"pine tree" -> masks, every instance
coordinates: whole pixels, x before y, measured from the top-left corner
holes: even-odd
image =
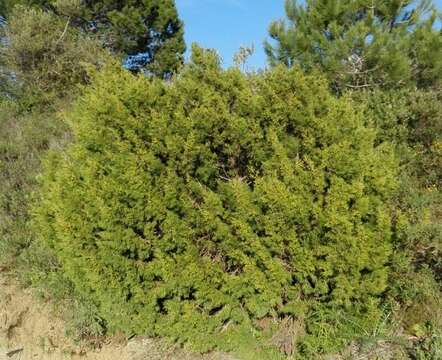
[[[20,2],[29,5],[37,5],[64,18],[70,25],[81,28],[85,32],[99,37],[103,45],[117,54],[128,55],[126,66],[134,70],[142,68],[157,76],[168,77],[182,65],[185,46],[183,35],[183,25],[178,16],[174,0],[151,0],[147,1],[137,0],[122,1],[116,0],[102,0],[98,1],[84,0],[24,0]]]
[[[272,23],[269,30],[270,36],[275,42],[266,42],[265,49],[271,65],[282,63],[288,66],[298,65],[307,70],[319,68],[327,74],[337,89],[372,87],[394,88],[409,84],[416,84],[420,86],[431,86],[440,82],[442,78],[442,35],[434,26],[437,20],[437,13],[430,1],[425,0],[418,3],[412,0],[307,0],[305,5],[301,5],[295,0],[286,0],[287,21],[281,20]]]

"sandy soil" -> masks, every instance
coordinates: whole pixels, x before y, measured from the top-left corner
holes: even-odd
[[[60,316],[55,313],[53,303],[43,303],[35,299],[31,291],[21,289],[12,278],[0,273],[0,360],[148,360],[235,360],[231,356],[217,353],[201,356],[174,349],[168,349],[158,341],[146,338],[135,338],[128,342],[109,339],[98,349],[92,349],[76,344],[65,335],[65,324]]]

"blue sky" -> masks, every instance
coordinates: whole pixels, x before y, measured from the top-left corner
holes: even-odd
[[[284,17],[284,0],[176,0],[177,7],[181,18],[185,24],[185,36],[188,47],[195,41],[205,47],[214,48],[219,52],[226,66],[232,64],[233,55],[241,45],[255,45],[255,55],[249,59],[249,65],[255,68],[264,67],[266,63],[266,59],[263,49],[263,42],[267,37],[267,31],[270,21]],[[435,2],[442,10],[442,0],[436,0]]]
[[[263,42],[267,36],[267,28],[272,20],[284,17],[284,0],[176,0],[179,14],[185,25],[185,36],[188,47],[195,41],[205,47],[214,48],[219,52],[225,65],[230,65],[234,54],[242,44],[249,46],[254,42],[255,48],[255,54],[249,60],[250,65],[256,67],[264,67],[266,59],[263,50]]]

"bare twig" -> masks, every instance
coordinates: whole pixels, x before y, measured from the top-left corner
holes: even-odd
[[[61,35],[57,41],[56,40],[55,46],[56,46],[61,42],[65,35],[68,29],[70,22],[70,16],[67,21],[63,31]]]
[[[16,349],[8,352],[6,354],[7,357],[11,357],[23,351],[25,349],[23,348],[18,348],[20,349]]]

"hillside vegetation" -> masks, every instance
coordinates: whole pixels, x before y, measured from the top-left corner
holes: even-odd
[[[270,26],[269,69],[248,73],[237,67],[224,69],[216,52],[193,45],[190,61],[183,65],[182,26],[172,1],[132,2],[123,8],[118,1],[98,2],[96,6],[79,0],[5,2],[0,10],[6,19],[0,57],[0,267],[14,273],[25,286],[32,286],[46,298],[68,304],[74,320],[69,326],[74,340],[86,341],[114,334],[154,336],[196,352],[225,351],[241,359],[316,359],[331,356],[341,359],[442,359],[442,91],[442,34],[437,27],[438,11],[428,2],[363,0],[286,2],[288,22],[278,21]],[[156,21],[138,23],[139,16]]]

